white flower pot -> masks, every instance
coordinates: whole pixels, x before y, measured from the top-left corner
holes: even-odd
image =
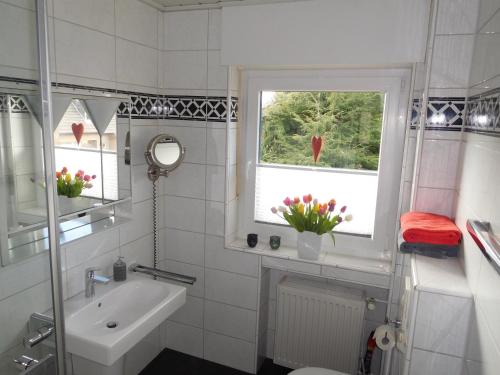
[[[306,231],[302,232],[298,232],[298,242],[297,240],[298,257],[302,259],[313,260],[318,260],[321,249],[322,240],[322,236],[310,231]]]

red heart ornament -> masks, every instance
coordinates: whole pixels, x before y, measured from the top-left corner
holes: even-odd
[[[81,123],[78,124],[74,123],[73,123],[71,127],[72,127],[72,131],[76,140],[78,144],[79,145],[84,132],[84,125]]]
[[[319,159],[321,151],[323,145],[323,141],[321,136],[313,136],[311,139],[311,144],[314,162],[316,163]]]

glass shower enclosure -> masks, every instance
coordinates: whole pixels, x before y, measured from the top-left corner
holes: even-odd
[[[25,373],[30,374],[65,374],[64,320],[62,300],[62,276],[59,241],[58,203],[55,187],[55,173],[51,85],[48,42],[47,0],[0,1],[0,204],[3,209],[0,219],[0,373],[6,375]]]

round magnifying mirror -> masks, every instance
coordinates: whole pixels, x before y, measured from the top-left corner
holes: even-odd
[[[166,134],[162,134],[155,137],[150,141],[145,155],[148,162],[151,166],[162,171],[170,172],[171,171],[178,167],[184,157],[185,149],[175,137]]]

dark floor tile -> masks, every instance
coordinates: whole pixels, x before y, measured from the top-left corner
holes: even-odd
[[[185,354],[168,349],[164,349],[139,375],[248,375],[247,373],[234,369]],[[291,370],[281,366],[275,365],[270,359],[266,359],[258,374],[259,375],[287,375]]]

